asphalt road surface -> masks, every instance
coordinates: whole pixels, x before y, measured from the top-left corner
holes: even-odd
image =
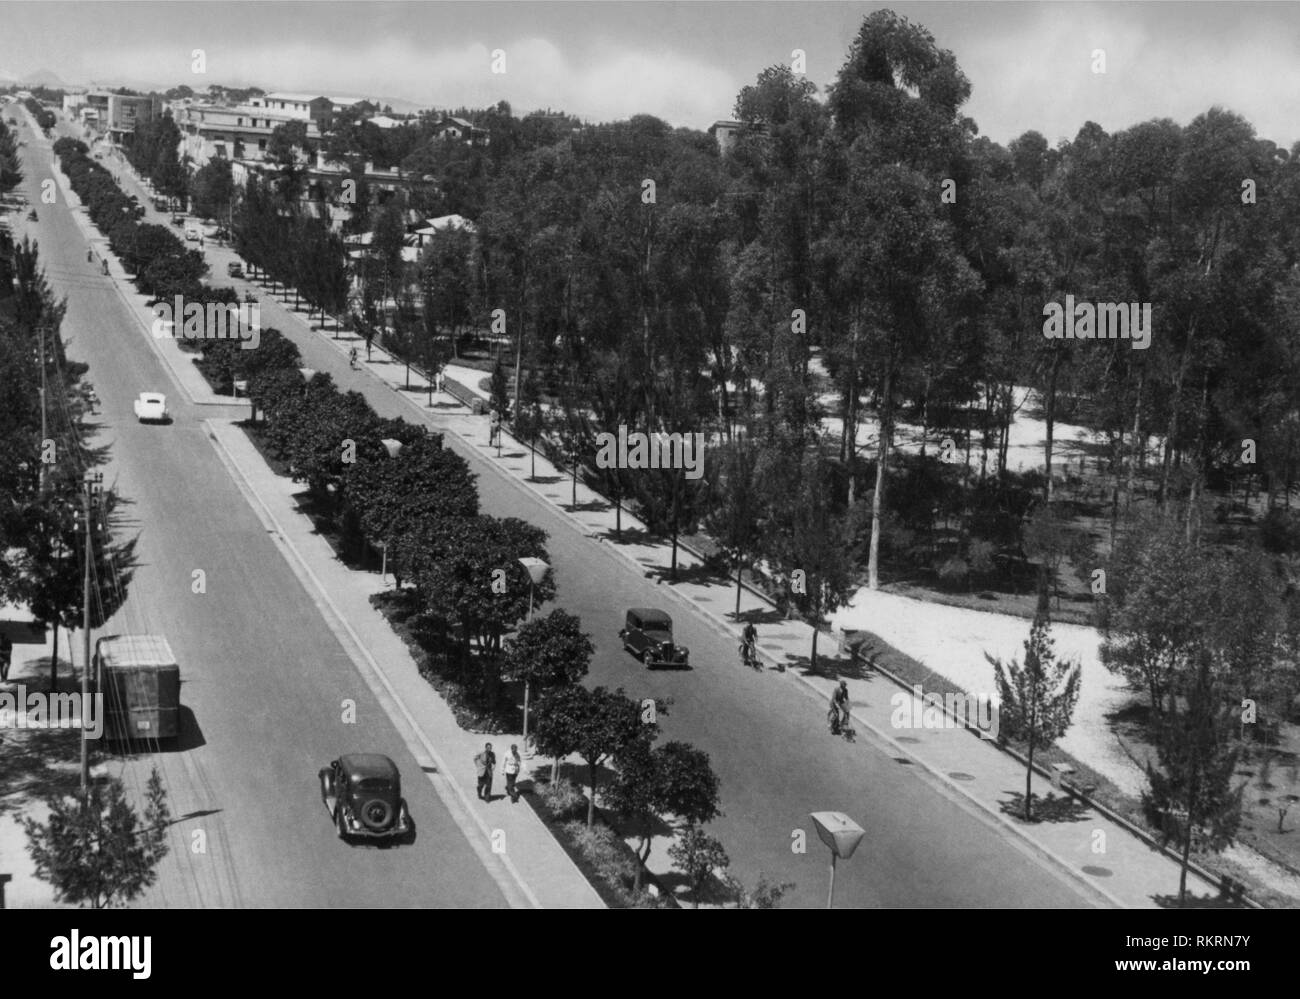
[[[86,261],[86,244],[65,203],[40,204],[39,184],[51,174],[48,143],[20,114],[25,191],[40,214],[34,229],[44,269],[56,295],[68,296],[63,332],[72,359],[86,361],[102,404],[94,445],[112,445],[103,480],[129,500],[121,518],[127,534],[139,534],[138,565],[125,607],[102,633],[155,630],[167,636],[182,665],[182,733],[177,750],[110,761],[109,769],[138,791],[155,762],[164,779],[176,824],[159,882],[140,903],[148,906],[501,907],[507,899],[449,813],[266,531],[231,481],[198,421],[214,411],[185,403],[107,277]],[[415,844],[387,849],[341,843],[320,799],[316,771],[343,752],[382,752],[397,762],[417,832]],[[170,426],[137,424],[131,402],[141,390],[164,391],[175,420]],[[343,700],[356,701],[356,724],[343,723]],[[206,573],[206,593],[191,592],[194,570]]]

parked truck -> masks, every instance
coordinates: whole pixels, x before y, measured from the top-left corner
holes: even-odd
[[[100,638],[96,644],[93,664],[97,692],[103,695],[103,716],[105,720],[105,738],[116,741],[172,739],[179,734],[180,674],[178,662],[165,637],[158,635],[116,635]]]

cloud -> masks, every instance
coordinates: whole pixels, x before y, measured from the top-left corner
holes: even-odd
[[[1295,95],[1300,94],[1300,64],[1291,45],[1277,43],[1280,26],[1269,18],[1233,18],[1221,8],[1205,5],[1202,17],[1181,21],[1172,18],[1175,7],[1050,5],[1017,22],[1017,30],[1001,39],[990,35],[956,46],[960,63],[976,86],[966,110],[992,139],[1003,143],[1031,128],[1044,132],[1050,143],[1073,137],[1088,119],[1112,133],[1153,118],[1168,117],[1184,125],[1216,104],[1242,114],[1255,125],[1259,135],[1289,146],[1300,111]],[[1092,72],[1093,52],[1105,51],[1105,74]]]

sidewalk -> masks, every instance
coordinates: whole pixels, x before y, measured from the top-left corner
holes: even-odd
[[[545,908],[605,908],[601,900],[531,808],[500,797],[486,804],[475,797],[472,758],[487,740],[493,742],[500,758],[511,743],[523,741],[516,735],[485,736],[461,730],[451,709],[420,675],[407,648],[368,598],[388,587],[376,574],[348,570],[297,507],[293,497],[302,487],[272,472],[242,430],[225,421],[209,420],[204,422],[217,450],[252,507],[286,548],[287,560],[317,602],[324,617],[354,661],[422,766],[434,770],[429,779],[491,871],[496,864],[504,865],[515,885],[513,903]],[[525,766],[525,774],[549,768],[549,759]],[[504,781],[496,779],[498,793]]]
[[[28,818],[44,823],[48,817],[48,809],[38,789],[31,789],[0,800],[0,873],[12,874],[12,881],[5,886],[5,906],[10,909],[37,908],[77,908],[69,904],[56,902],[51,884],[36,877],[22,820]],[[0,618],[14,643],[8,681],[0,683],[0,691],[18,698],[21,688],[37,691],[47,691],[53,645],[53,630],[31,623],[31,613],[23,606],[0,604]],[[58,677],[61,690],[73,689],[80,676],[83,655],[81,633],[60,629]],[[23,737],[0,728],[0,753],[11,751],[5,744]],[[46,776],[56,771],[67,773],[70,766],[56,763],[46,771]],[[98,775],[108,769],[102,765],[94,771]],[[67,737],[73,740],[75,730],[68,730]]]

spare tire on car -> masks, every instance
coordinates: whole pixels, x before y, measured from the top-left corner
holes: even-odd
[[[360,808],[360,819],[369,828],[375,831],[382,831],[387,829],[393,816],[392,806],[388,802],[378,798],[365,801]]]

